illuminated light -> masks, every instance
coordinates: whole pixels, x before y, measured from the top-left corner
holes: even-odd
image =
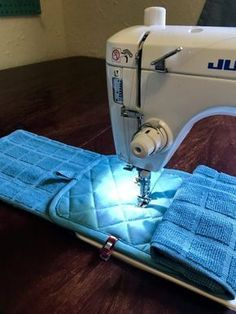
[[[122,169],[117,168],[113,173],[107,172],[106,175],[101,176],[93,188],[94,204],[97,209],[97,216],[99,229],[111,234],[128,242],[135,240],[148,242],[157,225],[162,219],[163,215],[168,207],[170,206],[176,191],[182,182],[182,180],[178,175],[174,175],[163,172],[153,173],[152,180],[152,199],[148,206],[144,208],[137,206],[137,197],[139,193],[139,187],[135,182],[136,172],[125,171]]]

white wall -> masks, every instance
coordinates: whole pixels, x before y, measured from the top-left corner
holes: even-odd
[[[97,0],[91,1],[87,0],[64,0],[65,23],[66,27],[67,41],[69,53],[72,55],[84,55],[100,57],[105,57],[105,43],[107,38],[119,30],[129,26],[141,24],[143,23],[143,13],[145,7],[152,6],[164,6],[167,10],[167,23],[170,24],[195,25],[203,7],[205,0],[165,0],[161,1],[145,0]]]
[[[0,69],[26,64],[34,63],[47,60],[64,57],[68,55],[66,42],[66,38],[64,21],[63,0],[41,0],[41,4],[42,12],[41,16],[31,17],[8,17],[0,18]]]
[[[80,55],[100,57],[105,57],[105,47],[106,39],[117,31],[129,26],[143,23],[143,11],[145,7],[158,5],[167,7],[167,22],[170,24],[196,24],[198,18],[204,4],[205,0],[165,0],[161,1],[145,0],[41,0],[41,4],[42,12],[41,16],[35,17],[0,18],[0,69],[70,56],[76,56]]]

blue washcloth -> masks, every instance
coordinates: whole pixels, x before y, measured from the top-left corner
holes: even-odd
[[[235,296],[236,286],[236,197],[236,178],[226,174],[220,173],[210,168],[203,166],[199,166],[190,177],[186,179],[177,192],[171,205],[163,216],[163,220],[157,227],[151,241],[151,248],[152,256],[158,266],[174,276],[198,287],[219,297],[232,300]]]
[[[79,174],[81,176],[95,165],[100,162],[102,155],[91,152],[42,137],[23,130],[18,130],[0,139],[0,199],[13,205],[27,210],[42,217],[51,220],[47,214],[49,205],[53,198],[68,182],[73,177]]]

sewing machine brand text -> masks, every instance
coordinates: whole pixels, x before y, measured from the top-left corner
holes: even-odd
[[[236,71],[236,60],[233,61],[229,59],[218,59],[218,62],[214,64],[213,62],[209,62],[208,65],[208,69],[222,70],[229,71]]]

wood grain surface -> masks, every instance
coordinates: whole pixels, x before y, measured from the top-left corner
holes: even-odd
[[[184,313],[197,314],[202,313],[234,313],[227,309],[166,281],[132,267],[113,258],[107,263],[98,260],[98,250],[76,239],[73,233],[6,204],[0,202],[0,313],[35,313],[69,313],[161,313],[165,314]],[[6,70],[0,72],[0,137],[20,128],[59,140],[69,144],[107,154],[114,153],[108,109],[104,60],[81,57],[48,62]],[[171,160],[167,166],[191,172],[200,163],[236,176],[236,118],[215,116],[201,121],[195,126]]]

